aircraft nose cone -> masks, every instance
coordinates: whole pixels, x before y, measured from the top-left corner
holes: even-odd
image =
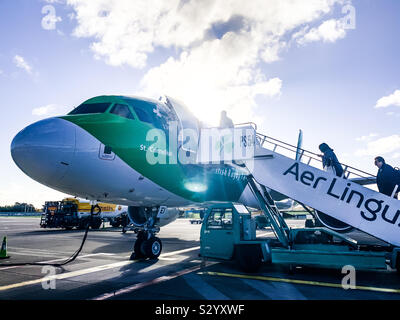
[[[51,118],[39,121],[30,125],[18,133],[14,138],[11,145],[11,152],[13,160],[23,172],[35,180],[49,186],[55,181],[60,180],[66,173],[73,159],[75,148],[75,125],[65,120],[57,118]]]

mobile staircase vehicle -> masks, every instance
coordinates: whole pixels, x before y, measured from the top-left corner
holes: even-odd
[[[255,224],[249,212],[233,203],[213,205],[207,212],[201,230],[201,256],[205,258],[214,258],[228,260],[237,259],[244,272],[256,272],[263,262],[285,264],[291,266],[309,266],[335,268],[341,268],[346,265],[351,265],[358,270],[387,270],[388,265],[400,273],[400,218],[400,201],[363,186],[375,181],[375,177],[345,164],[343,175],[339,177],[313,166],[311,162],[321,162],[318,155],[253,131],[256,139],[254,154],[251,159],[240,160],[235,164],[248,169],[248,185],[256,199],[260,208],[269,221],[277,239],[256,239]],[[271,191],[280,193],[312,209],[326,226],[314,228],[289,228],[271,196]],[[385,242],[385,245],[374,245],[362,244],[342,232],[357,229]],[[288,156],[294,152],[299,156],[295,158]],[[215,218],[215,213],[219,212],[219,219]],[[283,148],[281,154],[276,151]]]

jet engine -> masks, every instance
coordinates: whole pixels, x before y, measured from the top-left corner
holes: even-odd
[[[178,208],[169,208],[164,206],[156,207],[142,207],[128,206],[128,215],[131,223],[138,227],[143,227],[151,218],[156,217],[155,226],[161,227],[170,223],[174,221],[178,216],[179,212]]]

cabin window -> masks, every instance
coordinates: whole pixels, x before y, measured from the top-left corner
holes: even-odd
[[[127,105],[119,104],[115,104],[111,110],[110,113],[123,117],[129,119],[134,119],[134,117],[132,113]]]
[[[107,102],[108,103],[84,103],[80,105],[70,112],[69,115],[88,114],[100,113],[104,113],[107,110],[111,103]]]

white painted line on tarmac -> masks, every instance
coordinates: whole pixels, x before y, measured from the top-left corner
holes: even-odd
[[[159,260],[168,261],[175,261],[179,259],[177,258],[173,258],[163,257],[159,256],[158,258]]]
[[[229,298],[212,286],[205,281],[204,281],[200,275],[192,274],[188,274],[190,275],[185,275],[183,278],[189,286],[202,296],[204,298],[208,300],[230,300],[230,298]]]
[[[196,247],[189,248],[176,251],[170,252],[163,254],[160,255],[160,257],[165,257],[173,255],[177,255],[179,254],[188,252],[200,249],[200,246],[196,246]]]
[[[258,280],[244,279],[239,279],[249,286],[253,288],[261,293],[266,296],[274,300],[306,300],[306,297],[300,293],[294,285],[287,283],[281,283],[267,282]]]
[[[197,266],[189,268],[188,268],[173,274],[169,276],[162,276],[152,280],[143,283],[139,283],[113,292],[107,293],[104,294],[91,299],[92,300],[105,300],[121,295],[129,293],[148,286],[156,284],[173,279],[180,276],[199,270],[202,266]]]
[[[41,283],[43,281],[60,280],[64,279],[83,275],[96,272],[108,270],[114,268],[122,267],[131,264],[135,261],[124,261],[111,264],[95,267],[74,271],[55,275],[33,280],[12,284],[10,285],[0,286],[0,291],[4,291],[6,290],[13,289],[25,286],[37,284]]]
[[[189,248],[176,251],[166,253],[159,256],[159,259],[163,260],[164,257],[165,258],[173,255],[177,255],[188,252],[200,249],[200,246],[196,246],[196,247]],[[129,258],[130,256],[129,254],[128,256],[124,256],[124,257]]]
[[[80,255],[75,259],[80,259],[90,257],[102,255],[110,256],[114,256],[116,254],[104,253],[98,253],[94,254]],[[63,257],[63,258],[51,260],[43,261],[41,261],[37,262],[44,265],[47,263],[49,264],[61,261],[65,261],[65,260],[70,258],[68,257]],[[10,269],[24,267],[30,266],[28,265],[26,266],[13,266],[1,268],[0,267],[0,271]]]
[[[61,255],[56,255],[52,254],[48,255],[44,254],[36,254],[32,252],[18,252],[8,251],[8,253],[10,256],[17,255],[29,256],[40,257],[54,257],[59,256]]]
[[[101,266],[84,269],[65,273],[59,274],[49,277],[42,278],[29,281],[22,282],[4,286],[0,286],[0,291],[2,291],[40,283],[43,281],[55,280],[59,280],[78,276],[92,273],[106,270],[120,267],[128,265],[137,262],[129,260],[130,261],[122,261],[114,263]],[[164,254],[168,256],[178,254],[195,250],[200,247],[194,247],[192,248],[184,249],[171,252]],[[64,258],[61,260],[66,260]]]

